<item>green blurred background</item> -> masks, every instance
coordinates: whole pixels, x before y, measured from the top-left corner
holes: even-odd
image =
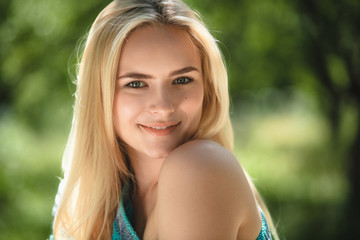
[[[218,40],[226,60],[230,78],[232,104],[231,111],[236,137],[236,155],[252,177],[272,212],[281,239],[355,239],[360,236],[359,205],[360,139],[359,114],[360,92],[360,1],[356,0],[198,0],[186,0],[188,4],[199,11],[213,34]],[[73,82],[75,70],[75,48],[78,41],[89,29],[96,16],[110,1],[38,0],[0,0],[0,230],[0,239],[46,239],[50,231],[52,219],[51,211],[61,172],[61,159],[71,124],[74,87]]]

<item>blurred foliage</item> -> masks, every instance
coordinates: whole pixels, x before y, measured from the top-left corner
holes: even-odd
[[[228,66],[230,81],[230,89],[233,103],[231,110],[236,138],[236,153],[245,169],[250,173],[270,208],[282,239],[336,239],[348,230],[345,225],[351,225],[346,210],[353,206],[358,194],[355,190],[358,183],[351,169],[358,169],[354,162],[359,156],[356,150],[359,128],[359,72],[360,50],[359,43],[360,2],[356,0],[335,1],[315,0],[272,1],[260,0],[187,0],[188,5],[200,11],[204,21],[219,42]],[[61,173],[61,158],[71,122],[74,87],[73,83],[75,63],[74,51],[78,42],[87,31],[96,16],[110,1],[32,0],[0,0],[0,224],[0,239],[45,239],[49,234],[52,220],[51,209]]]

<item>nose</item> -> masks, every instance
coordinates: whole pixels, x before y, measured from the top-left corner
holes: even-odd
[[[154,89],[151,94],[148,101],[148,111],[155,115],[167,115],[174,112],[175,110],[174,98],[171,95],[171,90],[167,88],[163,87],[158,89]]]

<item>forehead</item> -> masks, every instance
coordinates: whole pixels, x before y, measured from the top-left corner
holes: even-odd
[[[124,44],[121,53],[119,65],[119,71],[128,70],[126,69],[137,70],[133,68],[142,68],[138,70],[146,70],[156,69],[159,65],[172,67],[175,68],[192,65],[201,69],[201,62],[198,50],[192,39],[185,30],[173,26],[159,25],[147,25],[137,29],[129,35]]]

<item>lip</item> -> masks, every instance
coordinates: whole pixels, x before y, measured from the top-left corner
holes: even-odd
[[[157,136],[166,136],[172,133],[181,123],[182,122],[178,122],[172,123],[153,123],[139,124],[140,128],[144,129],[146,131],[152,135]]]

